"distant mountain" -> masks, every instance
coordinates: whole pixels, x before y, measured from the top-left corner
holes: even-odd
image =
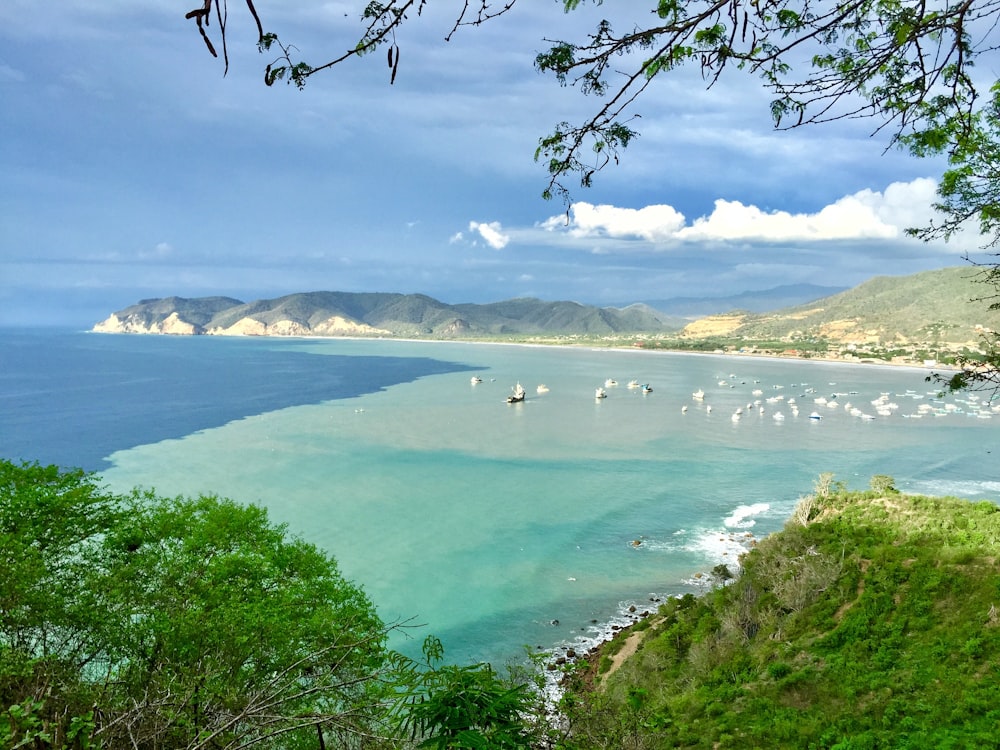
[[[989,309],[989,303],[978,299],[996,293],[994,289],[979,282],[979,270],[971,265],[924,272],[907,276],[879,276],[846,291],[808,303],[763,313],[713,315],[696,321],[685,328],[685,337],[721,336],[751,340],[819,338],[840,342],[964,342],[977,341],[980,329],[1000,330],[1000,311]]]
[[[566,301],[549,302],[527,297],[489,304],[446,304],[427,296],[380,293],[309,292],[250,302],[222,297],[188,299],[177,297],[146,300],[114,313],[92,329],[99,332],[152,333],[190,335],[345,335],[452,338],[470,338],[494,335],[573,334],[603,335],[636,332],[663,332],[679,330],[683,324],[645,305],[635,304],[623,309],[608,307],[600,308]]]
[[[670,316],[692,318],[718,314],[737,310],[749,312],[765,312],[807,303],[844,291],[846,287],[834,287],[809,284],[780,285],[766,290],[748,291],[735,295],[720,297],[679,297],[657,300],[645,300],[644,304]]]

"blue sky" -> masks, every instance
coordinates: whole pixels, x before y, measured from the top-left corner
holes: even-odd
[[[273,56],[257,54],[254,30],[240,0],[230,2],[230,72],[209,55],[185,11],[199,3],[170,0],[3,0],[0,17],[0,326],[35,322],[87,326],[145,297],[225,295],[249,300],[317,290],[423,293],[449,303],[495,301],[526,296],[604,305],[693,296],[720,296],[796,283],[851,287],[875,275],[900,275],[961,264],[976,242],[927,245],[903,236],[902,228],[926,223],[942,165],[889,149],[870,121],[841,122],[780,133],[771,128],[767,94],[756,79],[735,70],[710,90],[693,68],[656,81],[634,106],[641,135],[624,153],[620,165],[597,174],[593,188],[573,190],[573,208],[541,198],[548,174],[532,157],[539,138],[560,121],[581,122],[599,103],[534,71],[533,60],[548,38],[580,38],[607,14],[639,12],[644,3],[610,5],[564,14],[557,0],[522,0],[508,15],[445,40],[461,2],[436,1],[396,37],[402,60],[393,86],[381,52],[314,77],[303,92],[287,85],[263,86],[263,69]],[[361,1],[255,0],[265,27],[298,47],[304,59],[319,65],[356,40]],[[634,20],[611,15],[617,28]]]

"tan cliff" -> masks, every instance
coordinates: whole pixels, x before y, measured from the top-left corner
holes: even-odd
[[[175,311],[160,322],[147,322],[139,318],[131,316],[120,318],[115,314],[110,315],[107,319],[95,325],[91,331],[103,333],[133,333],[183,335],[196,335],[203,332],[199,326],[182,320]]]
[[[250,317],[246,317],[227,327],[204,328],[184,320],[175,312],[160,322],[147,321],[137,316],[128,316],[121,318],[115,314],[94,326],[92,331],[102,333],[126,333],[182,335],[253,336],[351,336],[368,337],[393,335],[389,331],[347,319],[341,316],[335,316],[312,326],[286,319],[282,319],[269,323]]]

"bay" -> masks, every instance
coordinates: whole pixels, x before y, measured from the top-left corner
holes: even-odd
[[[164,495],[211,493],[266,506],[273,520],[334,555],[345,574],[364,588],[387,621],[422,626],[398,631],[392,644],[416,656],[424,634],[436,634],[453,661],[516,659],[527,648],[583,647],[663,597],[700,589],[715,564],[738,565],[738,556],[754,539],[782,527],[799,497],[810,492],[819,473],[830,472],[853,489],[865,488],[873,474],[889,474],[902,491],[996,500],[1000,492],[995,456],[1000,447],[1000,414],[974,395],[940,400],[921,369],[732,356],[690,355],[644,351],[404,341],[121,336],[66,332],[3,332],[0,398],[4,418],[0,449],[5,456],[93,468],[115,492],[142,485]],[[520,405],[504,402],[517,381],[529,394]],[[653,386],[648,395],[626,385],[632,378]],[[610,378],[606,399],[594,399],[595,389]]]

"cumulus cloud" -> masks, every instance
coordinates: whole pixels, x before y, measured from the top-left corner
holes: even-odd
[[[716,200],[712,213],[696,219],[689,224],[681,213],[669,205],[653,205],[638,209],[583,203],[573,204],[568,222],[565,215],[551,217],[539,225],[548,232],[559,232],[571,238],[593,240],[604,238],[623,240],[634,239],[656,244],[683,242],[755,242],[759,243],[816,242],[840,240],[892,240],[905,238],[905,228],[927,224],[935,194],[935,183],[932,179],[922,178],[906,183],[892,183],[884,192],[865,190],[844,197],[812,213],[794,213],[779,210],[769,211],[737,201]]]
[[[568,226],[568,232],[572,237],[583,238],[607,237],[614,238],[637,238],[655,242],[669,239],[685,226],[685,217],[670,205],[652,205],[640,209],[622,208],[609,205],[594,205],[584,202],[573,204],[568,225],[564,215],[552,217],[541,224],[542,228],[551,231]]]
[[[480,223],[472,221],[469,224],[469,231],[477,233],[490,247],[498,250],[502,249],[509,243],[510,239],[509,235],[504,234],[500,222]]]
[[[784,242],[791,241],[814,241],[871,238],[890,239],[900,235],[901,230],[882,221],[871,205],[867,205],[856,196],[847,196],[813,214],[793,214],[783,211],[765,212],[754,206],[747,206],[737,201],[717,200],[711,215],[697,219],[692,225],[677,232],[677,239],[710,240],[747,240]]]

